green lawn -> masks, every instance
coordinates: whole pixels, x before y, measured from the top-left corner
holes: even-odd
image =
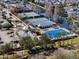
[[[78,43],[79,43],[79,37],[71,39],[68,40],[55,42],[54,47],[57,48],[61,47],[62,46],[67,46],[72,45]]]

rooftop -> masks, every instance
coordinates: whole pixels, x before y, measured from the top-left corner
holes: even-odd
[[[49,27],[55,24],[55,23],[51,21],[46,18],[36,18],[32,19],[28,19],[29,22],[32,26],[37,27]],[[27,21],[27,20],[26,19],[26,21]]]
[[[39,15],[33,12],[25,12],[23,13],[18,13],[18,16],[23,18],[26,17],[30,17],[39,16]]]

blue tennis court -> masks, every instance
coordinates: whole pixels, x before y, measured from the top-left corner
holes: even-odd
[[[51,21],[44,17],[45,18],[38,18],[28,19],[30,24],[35,27],[37,27],[39,24],[40,26],[39,27],[50,27],[54,25],[55,23]]]
[[[34,12],[26,12],[24,13],[18,13],[18,16],[23,18],[25,17],[29,17],[40,16]]]
[[[64,36],[68,34],[69,33],[62,29],[58,29],[49,31],[46,32],[50,37],[51,38],[61,37],[61,35]]]

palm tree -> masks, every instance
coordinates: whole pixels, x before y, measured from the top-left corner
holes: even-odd
[[[34,39],[32,41],[32,45],[35,46],[40,45],[38,38],[34,37]]]
[[[13,52],[13,57],[14,55],[14,41],[12,41],[8,44],[10,44],[10,49],[11,51],[9,52]]]
[[[63,37],[67,34],[65,32],[61,32],[63,33],[60,33],[61,37]],[[63,47],[64,45],[64,38],[61,38],[62,42],[60,43],[63,43],[63,45],[61,44]]]
[[[0,49],[2,56],[3,54],[3,59],[4,59],[5,47],[2,45],[0,45]]]
[[[69,27],[70,29],[70,25],[73,25],[71,26],[76,25],[75,18],[71,16],[69,18],[68,16]],[[71,29],[73,29],[72,27]],[[75,32],[75,29],[74,30]]]
[[[2,45],[0,45],[0,50],[3,54],[3,59],[4,59],[4,54],[8,52],[10,48],[11,48],[9,42],[8,44]],[[8,59],[8,54],[7,57]]]
[[[68,16],[70,17],[67,17],[69,26],[68,25],[68,29],[70,29],[70,24],[72,24],[72,17]]]
[[[24,50],[28,49],[31,53],[32,52],[32,48],[38,44],[38,40],[37,39],[33,39],[29,36],[25,38],[20,41],[21,46],[23,49]],[[22,54],[23,54],[23,53],[22,52]]]
[[[48,35],[44,34],[42,34],[41,38],[41,42],[40,42],[42,47],[43,45],[44,47],[45,48],[46,48],[48,43],[49,45],[51,43]]]
[[[9,43],[5,45],[6,52],[8,53],[11,48],[10,43]],[[7,54],[7,59],[8,59],[8,55]]]
[[[64,5],[62,4],[61,3],[60,8],[61,12],[60,10],[60,16],[65,17],[67,17],[67,13],[66,15],[65,12]]]
[[[29,37],[23,38],[24,39],[20,40],[20,44],[23,49],[31,49],[33,45],[32,46],[32,41],[31,37],[27,36]]]

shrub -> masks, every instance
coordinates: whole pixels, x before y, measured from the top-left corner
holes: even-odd
[[[48,50],[51,50],[52,49],[52,45],[50,44],[48,44],[47,47]]]
[[[42,51],[42,47],[40,46],[36,46],[32,48],[29,52],[33,54],[34,54],[38,53]]]

